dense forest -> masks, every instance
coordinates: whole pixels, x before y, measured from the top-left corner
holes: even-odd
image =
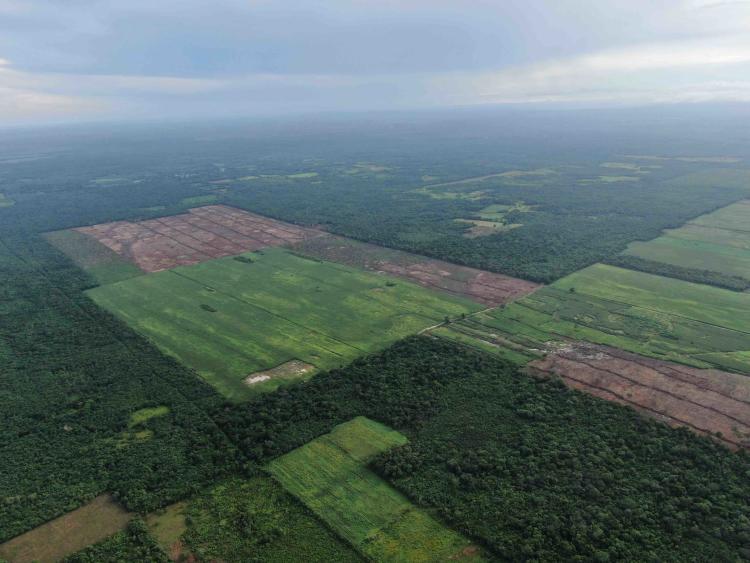
[[[203,409],[218,400],[209,386],[93,304],[80,291],[90,283],[73,264],[38,237],[3,236],[0,246],[0,306],[2,310],[0,353],[2,357],[0,451],[4,469],[0,474],[0,541],[77,507],[104,491],[110,491],[130,510],[145,511],[189,494],[235,467],[235,449]],[[132,413],[153,406],[166,406],[169,413],[132,425]]]
[[[375,468],[421,506],[434,507],[447,523],[486,545],[501,559],[546,561],[573,560],[681,561],[690,560],[733,561],[750,557],[750,459],[745,452],[734,454],[709,440],[644,418],[630,410],[569,389],[560,382],[530,378],[501,360],[436,339],[415,337],[402,341],[381,354],[355,361],[348,367],[223,412],[217,419],[250,460],[260,463],[302,444],[360,413],[385,423],[408,435],[410,442],[381,456]]]
[[[0,137],[0,316],[0,542],[110,491],[128,508],[141,513],[193,495],[244,465],[249,470],[361,414],[398,428],[411,438],[410,445],[382,459],[377,468],[418,504],[436,508],[444,519],[501,555],[517,548],[529,558],[551,559],[553,553],[588,558],[670,559],[713,552],[716,560],[748,557],[748,461],[704,440],[641,419],[629,411],[524,376],[500,360],[427,338],[413,338],[387,351],[240,406],[228,406],[196,374],[167,357],[84,296],[82,290],[96,284],[40,236],[47,231],[120,219],[137,219],[181,212],[200,195],[297,222],[322,224],[335,232],[543,281],[620,251],[632,238],[648,238],[664,228],[747,195],[747,186],[729,173],[714,183],[694,174],[712,174],[728,165],[669,161],[641,185],[580,184],[610,156],[637,150],[676,154],[734,154],[738,146],[723,138],[727,130],[700,134],[702,145],[676,135],[669,143],[629,133],[604,146],[594,132],[576,129],[563,143],[548,129],[530,121],[491,123],[485,119],[406,122],[398,116],[385,123],[286,124],[282,127],[166,128],[156,133],[133,129],[116,136],[106,129],[21,133]],[[471,184],[430,188],[438,197],[418,191],[422,186],[541,165],[563,167],[575,162],[582,168],[549,185],[514,186],[498,181],[481,182],[486,201],[450,195],[477,191]],[[470,239],[456,218],[472,219],[489,203],[516,204],[519,200],[534,208],[520,217],[505,217],[525,226],[492,236]],[[152,548],[136,522],[126,532],[80,555],[79,561],[123,559]],[[469,511],[472,502],[494,501],[507,510]],[[453,415],[464,421],[461,444],[451,438]],[[529,539],[516,533],[525,524],[538,531]],[[611,523],[619,517],[630,524],[632,532]]]

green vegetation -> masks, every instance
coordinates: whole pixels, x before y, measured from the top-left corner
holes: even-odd
[[[297,496],[323,520],[369,558],[376,561],[401,561],[408,562],[449,560],[471,545],[466,539],[447,529],[424,512],[416,508],[402,495],[365,467],[373,457],[396,445],[404,445],[406,437],[362,416],[333,429],[331,433],[317,439],[271,462],[267,468],[288,490]]]
[[[107,539],[89,547],[63,560],[63,563],[87,563],[148,561],[150,563],[167,563],[171,560],[167,556],[159,547],[149,533],[145,523],[140,519],[134,519],[128,525],[125,531],[119,532]]]
[[[420,508],[434,509],[446,524],[487,546],[497,560],[627,560],[631,561],[740,560],[750,556],[750,505],[750,461],[746,453],[732,453],[711,440],[644,418],[631,410],[569,389],[557,382],[524,377],[512,364],[439,339],[412,337],[379,354],[359,359],[346,368],[323,374],[302,385],[288,387],[221,412],[218,420],[249,458],[261,463],[299,446],[359,414],[376,419],[408,437],[408,443],[389,451],[377,460],[376,469]],[[327,458],[312,456],[312,445],[292,453],[297,469],[290,487],[302,488],[308,479],[321,480],[326,473],[313,470]],[[335,474],[340,466],[335,462],[325,470]],[[325,493],[309,502],[322,502],[330,497]],[[301,450],[312,465],[301,465]],[[283,457],[271,463],[272,469],[287,458]],[[367,505],[346,503],[348,509]]]
[[[13,206],[15,202],[11,199],[1,192],[0,193],[0,209],[9,207]]]
[[[155,417],[165,416],[170,412],[169,407],[163,405],[155,407],[149,407],[140,409],[131,414],[128,426],[132,428],[133,427],[142,424]]]
[[[203,195],[195,196],[184,198],[180,201],[180,204],[186,207],[196,207],[210,204],[215,203],[218,199],[218,195],[214,194],[209,194],[207,195]]]
[[[750,203],[742,201],[697,218],[681,228],[669,231],[663,236],[647,242],[634,242],[629,245],[625,255],[652,262],[664,264],[663,270],[678,272],[682,269],[699,270],[706,279],[705,283],[743,291],[750,286]],[[684,278],[688,276],[672,276]]]
[[[750,331],[750,294],[722,289],[605,265],[595,265],[565,278],[506,307],[453,323],[451,327],[491,342],[505,339],[532,352],[546,349],[549,341],[571,338],[609,345],[641,354],[701,367],[718,367],[750,374],[750,364],[744,354],[750,350],[748,335]]]
[[[251,373],[272,368],[289,360],[298,359],[322,369],[341,366],[361,354],[382,348],[402,337],[463,313],[479,310],[481,306],[468,300],[436,293],[399,279],[389,286],[381,276],[336,264],[305,258],[275,247],[253,254],[251,264],[229,257],[152,274],[91,290],[87,294],[98,304],[119,316],[161,348],[195,370],[230,399],[242,399],[261,391],[269,391],[291,380],[283,378],[273,378],[248,386],[242,381]]]
[[[142,271],[133,264],[93,238],[74,230],[63,230],[44,234],[46,240],[72,260],[78,266],[87,272],[93,279],[92,285],[103,285],[143,275]]]
[[[659,261],[646,259],[630,254],[621,254],[605,260],[606,264],[619,267],[682,280],[694,283],[710,285],[735,291],[745,291],[750,289],[750,280],[737,276],[729,275],[711,270],[685,267],[664,262],[662,254]]]
[[[231,479],[216,486],[189,502],[186,517],[189,523],[183,536],[186,550],[200,561],[218,561],[243,563],[252,561],[285,563],[290,561],[337,562],[347,563],[361,560],[357,553],[338,538],[298,501],[282,489],[280,485],[269,477],[258,476],[247,479]]]
[[[2,460],[0,481],[0,542],[8,539],[86,503],[108,490],[130,511],[148,511],[182,498],[197,488],[236,468],[236,450],[203,409],[220,401],[209,386],[181,365],[164,355],[84,296],[82,292],[91,282],[73,263],[36,235],[10,237],[0,230],[0,308],[2,312],[0,351],[2,392],[0,396]],[[159,405],[168,408],[170,413],[143,421],[135,430],[149,433],[149,439],[123,439],[134,412]]]
[[[663,229],[676,226],[712,209],[747,197],[750,193],[750,170],[727,168],[726,164],[669,160],[639,176],[602,176],[599,164],[560,165],[541,173],[536,168],[460,178],[439,184],[418,187],[423,173],[413,179],[397,168],[387,172],[387,178],[377,180],[368,175],[343,174],[337,169],[322,167],[314,190],[299,190],[302,180],[263,178],[251,183],[235,183],[226,195],[226,203],[278,218],[302,224],[322,224],[335,233],[454,262],[546,283],[622,252],[630,242],[658,237]],[[498,213],[504,213],[501,224],[497,222]]]

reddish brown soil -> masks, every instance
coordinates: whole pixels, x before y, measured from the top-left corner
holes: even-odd
[[[373,271],[386,273],[409,280],[423,286],[467,297],[489,306],[496,306],[517,299],[534,291],[541,286],[531,282],[495,273],[458,265],[418,255],[331,235],[326,235],[312,239],[308,239],[292,247],[299,252],[323,259]]]
[[[189,265],[216,258],[260,249],[265,247],[291,244],[322,235],[321,231],[301,227],[264,217],[223,205],[216,205],[192,209],[184,214],[137,222],[120,221],[79,228],[75,230],[93,237],[106,246],[134,263],[145,272],[154,272],[182,265]]]
[[[685,426],[700,434],[710,435],[731,448],[750,448],[750,378],[717,370],[704,370],[644,357],[613,348],[585,343],[575,343],[548,354],[546,358],[532,362],[529,367],[532,372],[559,376],[570,386],[607,400],[629,405],[644,413],[674,426]]]

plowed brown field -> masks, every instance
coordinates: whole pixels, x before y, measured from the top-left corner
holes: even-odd
[[[348,239],[343,237],[328,234],[323,236],[305,240],[292,246],[299,252],[322,259],[400,277],[426,287],[464,296],[489,306],[497,306],[528,294],[539,288],[539,284],[496,273],[458,265],[423,256]]]
[[[750,378],[717,370],[704,370],[644,357],[617,349],[580,342],[571,344],[550,353],[543,359],[532,362],[529,366],[530,372],[559,376],[570,386],[607,400],[629,405],[646,414],[657,418],[673,426],[685,426],[698,433],[712,436],[732,448],[750,448]]]
[[[130,260],[145,272],[153,272],[184,265],[189,265],[216,258],[260,249],[265,247],[286,245],[322,235],[322,231],[305,228],[264,217],[223,205],[215,205],[189,209],[189,213],[137,222],[120,221],[77,228],[76,230],[92,237],[122,256]]]

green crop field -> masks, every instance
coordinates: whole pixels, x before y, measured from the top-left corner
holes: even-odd
[[[498,344],[525,348],[531,354],[540,353],[549,347],[549,343],[570,338],[614,346],[637,353],[705,368],[717,367],[750,374],[750,294],[731,291],[709,286],[598,264],[566,277],[504,308],[481,314],[453,323],[449,329],[460,333],[462,338],[473,335],[476,340]]]
[[[629,245],[626,254],[653,261],[696,270],[706,270],[750,280],[750,204],[746,202],[739,202],[697,218],[678,229],[666,231],[665,235],[647,242],[634,242]]]
[[[366,467],[375,456],[395,446],[406,443],[405,436],[365,417],[359,417],[338,426],[331,432],[271,462],[267,467],[287,490],[298,497],[325,522],[369,558],[378,561],[446,561],[467,550],[471,551],[470,542],[459,534],[448,529],[425,512],[417,508],[404,496]],[[471,560],[480,560],[476,554]]]
[[[482,308],[472,301],[434,292],[410,283],[336,264],[306,258],[276,248],[243,255],[244,259],[229,257],[155,273],[92,289],[87,292],[94,301],[123,319],[165,351],[194,369],[230,399],[239,399],[277,387],[286,380],[273,378],[248,386],[242,381],[249,375],[297,358],[322,370],[343,365],[362,354],[378,350],[403,337],[440,322],[447,316],[453,318]]]
[[[100,285],[108,284],[138,276],[143,275],[142,271],[133,264],[93,238],[74,230],[63,230],[46,233],[44,236],[46,240],[66,255],[89,274]]]

